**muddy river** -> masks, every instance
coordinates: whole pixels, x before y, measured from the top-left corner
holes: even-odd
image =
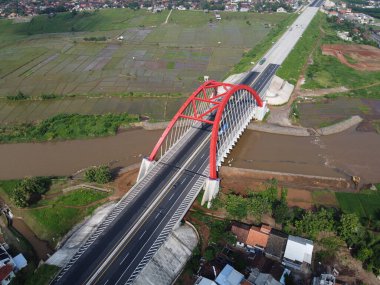
[[[153,131],[146,131],[142,129],[134,129],[122,132],[115,136],[101,138],[82,140],[36,143],[0,144],[0,179],[9,179],[22,178],[26,176],[65,175],[71,175],[77,171],[90,166],[102,164],[109,164],[113,167],[118,167],[127,166],[135,163],[141,161],[142,157],[148,155],[161,134],[163,130]]]
[[[322,137],[295,137],[255,132],[247,130],[241,138],[225,163],[237,167],[305,174],[338,177],[357,175],[361,177],[364,182],[373,182],[380,181],[380,135],[372,132],[358,132],[352,129],[339,134]],[[161,134],[163,130],[149,131],[141,129],[132,129],[111,137],[83,140],[40,143],[5,144],[0,145],[0,179],[22,178],[26,176],[45,175],[69,175],[88,166],[110,163],[111,167],[118,167],[127,166],[141,161],[142,157],[148,155]]]
[[[302,174],[336,177],[345,177],[355,175],[360,176],[363,182],[373,182],[380,181],[380,135],[373,132],[359,132],[354,129],[350,129],[342,133],[328,136],[316,137],[298,137],[270,134],[251,131],[246,131],[241,138],[225,163],[237,167]]]

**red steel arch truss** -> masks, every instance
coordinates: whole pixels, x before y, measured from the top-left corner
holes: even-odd
[[[227,108],[230,99],[243,94],[248,94],[251,100],[255,102],[256,106],[262,107],[263,103],[257,92],[248,86],[242,85],[236,85],[210,80],[202,84],[185,102],[180,108],[171,121],[158,141],[149,157],[150,162],[155,160],[159,154],[159,150],[161,150],[160,154],[161,158],[174,145],[188,134],[191,127],[209,125],[211,126],[210,147],[209,161],[210,179],[217,179],[217,148],[223,120],[224,120],[224,112]]]

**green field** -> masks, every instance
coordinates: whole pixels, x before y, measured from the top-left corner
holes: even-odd
[[[325,15],[321,13],[317,13],[313,20],[311,22],[301,38],[296,45],[279,69],[277,75],[282,78],[294,85],[296,84],[301,73],[302,69],[306,62],[309,56],[316,44],[321,33],[320,28],[321,21],[324,19]]]
[[[60,114],[34,124],[5,125],[0,127],[0,143],[21,142],[41,141],[60,140],[73,139],[95,137],[111,135],[115,135],[119,127],[128,127],[130,123],[138,122],[138,117],[124,113],[120,114],[89,115],[69,114]]]
[[[350,213],[355,213],[363,219],[380,219],[380,191],[375,191],[367,190],[363,193],[352,193],[336,192],[336,197],[343,212]]]
[[[325,44],[330,44],[334,43],[345,44],[346,42],[338,38],[336,34],[336,27],[329,23],[326,14],[318,13],[312,21],[302,37],[282,65],[276,75],[289,81],[290,83],[295,84],[299,78],[302,70],[310,55],[312,60],[307,67],[305,74],[305,82],[301,87],[305,89],[310,89],[329,88],[343,86],[350,88],[356,88],[365,87],[369,85],[380,83],[380,72],[364,72],[353,69],[339,62],[339,60],[332,56],[322,55],[321,45]],[[359,90],[353,95],[356,97],[364,97],[379,98],[378,93],[378,86],[376,92],[367,92],[366,89]]]
[[[0,100],[0,125],[7,125],[25,123],[30,123],[47,119],[53,116],[64,113],[69,114],[74,114],[89,115],[93,114],[98,115],[110,113],[115,114],[127,113],[132,114],[137,114],[147,116],[151,119],[156,120],[169,121],[184,101],[185,97],[120,97],[116,96],[108,97],[87,97],[81,96],[72,98],[66,97],[60,99],[42,100],[24,100],[18,101]]]
[[[47,199],[43,199],[29,208],[22,209],[12,208],[14,215],[21,216],[34,232],[40,239],[49,241],[54,246],[70,229],[84,218],[92,213],[101,203],[100,201],[110,195],[109,193],[86,189],[79,189],[66,193],[60,194],[55,197]],[[20,180],[7,180],[5,181],[0,181],[0,197],[9,205],[13,205],[9,197],[11,192]],[[54,181],[52,188],[54,188],[54,184],[60,183],[58,181]],[[46,194],[58,193],[49,191]]]
[[[212,79],[221,80],[241,58],[243,53],[249,50],[265,38],[272,28],[291,17],[286,14],[222,13],[222,20],[217,22],[213,14],[200,11],[173,11],[168,24],[163,24],[167,16],[167,12],[153,14],[146,11],[134,11],[127,9],[106,9],[91,13],[62,13],[50,18],[46,15],[35,17],[28,23],[13,24],[10,20],[0,20],[0,96],[16,95],[19,90],[30,96],[39,96],[43,94],[65,95],[70,94],[92,95],[97,94],[125,94],[130,92],[187,93],[192,91],[199,83],[198,79],[208,74]],[[106,41],[93,42],[83,40],[90,37],[107,37]],[[125,39],[120,41],[115,38],[122,35]]]

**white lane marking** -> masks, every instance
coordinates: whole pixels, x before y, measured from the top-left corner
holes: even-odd
[[[120,265],[124,262],[129,255],[129,251],[120,263]],[[107,280],[107,282],[108,282],[108,281]]]
[[[141,240],[141,239],[144,235],[146,233],[146,229],[140,237],[139,240]]]
[[[154,219],[157,219],[160,214],[159,212],[155,217]]]
[[[109,278],[104,284],[105,285],[109,282]]]
[[[170,196],[169,201],[173,198],[173,197],[175,193],[174,193]]]
[[[123,277],[131,265],[138,256],[141,251],[152,237],[151,235],[140,249],[138,253],[136,254],[134,258],[129,265],[124,271],[116,282],[115,285],[117,285]],[[160,226],[165,219],[165,217],[169,214],[170,210],[170,208],[154,231],[155,232]],[[194,175],[191,179],[189,183],[186,187],[190,187],[188,186],[192,184],[190,183],[198,176]],[[203,167],[206,162],[205,160],[200,167],[199,169],[203,168]],[[180,194],[177,198],[177,200],[180,199],[181,195]],[[175,205],[175,201],[172,205],[173,206]],[[190,186],[193,187],[194,187],[194,185]],[[144,256],[145,258],[145,255]]]

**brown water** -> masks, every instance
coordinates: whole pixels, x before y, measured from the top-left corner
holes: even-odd
[[[153,131],[146,131],[142,129],[132,129],[120,133],[116,136],[92,139],[38,143],[0,144],[0,179],[11,179],[22,178],[26,176],[61,175],[70,175],[77,171],[90,166],[110,163],[112,167],[118,167],[130,165],[141,161],[142,157],[148,155],[161,134],[163,130]]]
[[[357,132],[353,128],[342,133],[329,136],[317,137],[299,137],[279,135],[263,133],[246,130],[234,149],[226,160],[225,164],[232,160],[231,165],[237,167],[302,174],[336,177],[345,177],[355,175],[360,176],[363,182],[375,182],[380,181],[380,135],[372,132]]]
[[[373,182],[380,181],[380,135],[372,132],[359,132],[352,129],[339,134],[320,137],[299,137],[269,134],[246,130],[234,149],[226,160],[226,165],[230,164],[235,167],[303,174],[337,177],[343,177],[358,175],[366,182]],[[118,167],[127,166],[141,161],[142,157],[148,155],[161,134],[163,130],[149,131],[141,129],[132,129],[111,137],[93,139],[56,142],[38,143],[6,144],[0,145],[0,179],[22,178],[28,175],[69,175],[88,166],[110,163],[112,167]]]

